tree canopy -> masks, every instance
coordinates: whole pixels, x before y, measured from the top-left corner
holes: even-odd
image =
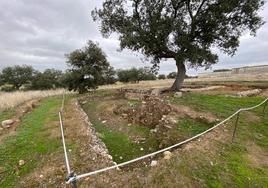
[[[176,72],[172,72],[168,74],[167,77],[169,79],[175,79],[177,74]]]
[[[178,73],[172,89],[179,90],[186,73],[185,63],[192,67],[197,67],[202,66],[208,67],[213,64],[218,62],[218,56],[211,48],[216,48],[229,55],[234,55],[239,45],[239,37],[247,31],[252,35],[255,35],[257,30],[264,23],[258,12],[264,4],[264,0],[172,0],[105,0],[101,9],[95,9],[92,13],[94,20],[101,20],[101,31],[104,36],[107,37],[114,32],[118,33],[121,47],[141,52],[148,57],[152,58],[154,67],[158,66],[161,59],[171,58],[175,60],[177,65]]]
[[[64,73],[62,71],[53,69],[47,69],[41,72],[39,70],[35,70],[32,66],[17,66],[5,67],[0,73],[0,86],[1,86],[0,90],[3,91],[23,90],[36,90],[53,89],[57,88],[64,87],[63,82]]]
[[[125,70],[118,70],[117,72],[118,80],[122,82],[138,82],[142,80],[156,80],[156,77],[151,71],[146,68],[140,68],[138,69],[133,67],[133,68]]]
[[[67,59],[67,63],[70,68],[67,73],[65,78],[65,82],[69,90],[79,91],[77,92],[82,93],[89,91],[91,89],[96,89],[99,85],[106,84],[111,77],[114,72],[106,58],[106,56],[99,46],[92,41],[88,41],[87,45],[84,48],[76,50],[67,55],[66,54]]]
[[[161,80],[162,80],[166,79],[166,75],[164,74],[160,74],[159,76],[158,74],[158,79]]]
[[[36,72],[36,74],[33,79],[31,85],[31,89],[35,89],[35,90],[39,89],[40,90],[49,89],[53,89],[63,87],[63,82],[62,84],[63,79],[63,75],[64,75],[62,71],[53,69],[47,69],[43,72]]]
[[[26,65],[22,66],[19,66],[7,67],[3,69],[0,75],[0,79],[2,84],[8,84],[13,85],[15,89],[19,89],[23,84],[26,84],[31,82],[34,76],[34,70],[31,66],[27,66]]]

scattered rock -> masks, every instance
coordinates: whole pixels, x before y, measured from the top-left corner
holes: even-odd
[[[119,106],[115,108],[113,112],[118,115],[120,115],[125,119],[127,119],[129,123],[136,124],[138,124],[146,126],[150,128],[155,128],[155,127],[159,122],[163,116],[169,114],[171,111],[171,106],[161,99],[149,96],[145,98],[144,97],[145,104],[138,105],[132,106],[134,107]]]
[[[155,160],[151,161],[150,167],[151,166],[152,167],[156,166],[158,162]]]
[[[240,97],[252,96],[260,94],[262,90],[260,89],[253,89],[255,90],[250,90],[239,92],[236,94]]]
[[[111,160],[113,160],[113,157],[111,155],[107,155],[107,157]]]
[[[151,91],[151,95],[158,96],[162,94],[164,92],[169,91],[170,88],[163,87],[165,88],[158,88],[154,89]]]
[[[25,161],[23,160],[19,160],[19,166],[23,166],[25,163]]]
[[[12,125],[15,121],[11,119],[9,119],[7,120],[2,121],[2,127],[5,128],[9,128],[11,124]]]
[[[170,151],[165,151],[164,154],[164,159],[169,160],[171,158],[172,154]]]
[[[119,157],[121,161],[123,158],[122,156]]]
[[[210,162],[211,166],[214,166],[214,164],[211,160]]]
[[[42,178],[45,176],[41,174],[39,177]]]
[[[172,127],[168,125],[163,125],[164,127],[168,129],[172,129]]]
[[[108,120],[103,120],[102,122],[104,125],[107,121]]]
[[[168,121],[174,124],[178,123],[177,122],[177,120],[173,117],[169,116],[168,119]]]
[[[3,167],[0,167],[0,174],[6,171],[5,170]]]
[[[209,87],[195,88],[182,88],[181,91],[188,92],[197,91],[195,92],[203,91],[207,91],[219,89],[227,87],[225,86],[207,86]]]
[[[153,133],[157,133],[157,129],[155,128],[156,129],[151,129],[150,132]]]
[[[145,150],[143,149],[145,148],[140,148],[141,151]]]
[[[179,98],[183,97],[182,96],[182,92],[175,92],[174,97]]]
[[[158,96],[160,95],[161,91],[160,89],[153,89],[151,93],[151,95]]]

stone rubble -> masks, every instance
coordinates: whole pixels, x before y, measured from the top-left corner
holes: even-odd
[[[152,160],[150,166],[152,167],[157,166],[157,162],[158,163],[156,160]]]
[[[79,110],[82,115],[83,119],[88,126],[88,131],[87,135],[91,135],[90,136],[93,142],[89,143],[89,147],[93,149],[94,151],[94,152],[98,153],[102,156],[111,164],[113,164],[113,157],[110,155],[108,150],[106,146],[102,141],[97,135],[97,133],[93,127],[91,121],[90,123],[88,115],[85,112],[81,107],[77,101],[76,104],[78,110]]]
[[[241,97],[254,96],[260,94],[262,90],[260,89],[253,89],[255,90],[250,90],[239,92],[238,91],[237,96]]]
[[[6,120],[2,121],[2,124],[1,124],[3,128],[8,128],[15,123],[15,121],[11,119]]]

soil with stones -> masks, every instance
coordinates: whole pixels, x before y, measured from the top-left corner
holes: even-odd
[[[114,111],[115,114],[120,115],[128,120],[129,122],[130,123],[143,125],[151,128],[155,128],[155,126],[159,123],[163,116],[169,114],[171,111],[171,106],[167,104],[164,100],[159,98],[147,96],[143,100],[141,105],[134,105],[129,107],[129,106],[120,105],[115,108]]]
[[[26,102],[22,104],[17,107],[16,107],[14,115],[10,119],[14,121],[8,128],[2,128],[2,130],[0,132],[0,144],[2,143],[4,139],[8,137],[16,134],[16,131],[20,124],[21,118],[26,114],[31,112],[34,108],[38,107],[39,103],[39,100],[33,100]],[[1,125],[0,126],[1,129]],[[1,124],[1,121],[0,123]]]

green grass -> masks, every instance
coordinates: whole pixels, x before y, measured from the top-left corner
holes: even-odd
[[[156,139],[150,133],[150,129],[147,127],[136,125],[127,126],[127,123],[122,126],[128,127],[129,131],[136,135],[141,137],[146,138],[146,142],[138,144],[133,142],[128,135],[118,130],[111,129],[107,123],[103,123],[97,118],[95,113],[97,108],[97,101],[91,101],[83,106],[84,110],[86,111],[89,116],[93,126],[100,135],[100,137],[105,144],[110,153],[113,157],[113,160],[118,163],[126,161],[144,155],[157,149],[159,144]],[[131,101],[131,104],[136,103],[136,101]],[[143,150],[140,149],[143,148]]]
[[[261,81],[262,80],[256,81],[201,81],[191,82],[187,82],[187,79],[184,85],[194,85],[201,86],[212,85],[212,86],[216,85],[233,86],[244,86],[256,88],[260,88],[264,89],[268,88],[268,82],[267,80]]]
[[[249,97],[241,98],[228,96],[220,95],[209,95],[197,93],[187,93],[181,98],[173,98],[172,102],[175,104],[181,104],[190,106],[199,111],[208,112],[210,112],[221,117],[225,117],[232,114],[239,109],[245,107],[249,107],[254,106],[264,100],[264,98],[262,97]]]
[[[144,152],[139,149],[143,146],[134,143],[130,140],[128,136],[119,132],[110,130],[102,124],[95,121],[93,124],[97,132],[101,135],[100,137],[105,144],[110,153],[113,157],[113,160],[118,163],[125,161],[130,160],[136,157],[140,156],[144,154]]]
[[[44,130],[45,125],[50,123],[54,121],[58,121],[58,117],[57,112],[60,107],[61,103],[61,98],[50,98],[42,100],[41,105],[30,113],[25,115],[22,119],[21,124],[17,130],[16,136],[13,136],[6,139],[3,144],[0,145],[0,166],[5,168],[5,173],[1,175],[0,187],[14,187],[19,178],[29,173],[37,166],[40,161],[40,159],[46,155],[51,153],[56,150],[60,147],[60,142],[56,138],[52,138],[48,137],[48,132]],[[27,163],[22,166],[18,165],[19,160],[23,160]]]
[[[178,122],[179,132],[184,135],[188,137],[193,136],[202,132],[206,130],[212,126],[206,123],[199,122],[190,118],[182,118],[184,119],[179,119]]]
[[[0,123],[5,120],[8,119],[12,118],[14,115],[15,114],[15,110],[14,109],[10,109],[3,112],[0,112]]]
[[[225,149],[218,151],[220,155],[209,155],[209,156],[201,154],[190,159],[186,157],[184,162],[186,162],[189,167],[192,163],[196,164],[194,170],[186,168],[186,176],[190,175],[194,178],[193,181],[197,180],[202,182],[201,184],[205,187],[229,187],[227,186],[236,187],[268,187],[268,167],[258,166],[252,166],[251,163],[247,157],[248,151],[246,146],[248,142],[253,142],[253,141],[265,151],[268,152],[268,116],[266,110],[266,116],[262,117],[262,111],[263,107],[260,107],[250,113],[261,118],[257,121],[250,121],[248,114],[243,113],[240,115],[236,137],[236,142],[232,144],[230,140],[226,142],[219,142],[217,147]],[[211,112],[217,115],[226,117],[240,108],[254,106],[260,103],[265,98],[259,97],[233,98],[232,97],[208,95],[194,93],[190,93],[185,95],[182,99],[175,99],[173,103],[188,105],[200,111]],[[188,121],[185,122],[186,131],[197,133],[203,131],[202,126],[194,127],[190,126]],[[233,130],[232,124],[227,128]],[[210,165],[210,161],[214,161],[214,165]]]
[[[153,184],[170,185],[171,179],[185,177],[193,187],[268,187],[268,166],[254,166],[248,157],[249,152],[248,144],[253,142],[264,151],[268,154],[268,108],[266,111],[266,116],[262,117],[262,112],[263,106],[250,112],[251,114],[243,113],[240,116],[235,142],[231,144],[231,140],[210,141],[217,145],[210,151],[200,151],[186,154],[182,153],[168,162],[166,168],[163,168],[153,175]],[[232,114],[237,110],[241,108],[255,106],[265,99],[262,97],[253,97],[237,98],[220,95],[209,95],[198,93],[187,93],[181,99],[173,98],[172,103],[186,105],[191,107],[200,112],[210,112],[222,119]],[[101,133],[101,137],[104,142],[113,156],[116,162],[122,162],[144,154],[138,149],[142,147],[147,149],[143,152],[148,152],[146,145],[142,146],[133,144],[127,135],[118,131],[110,130],[107,124],[102,124],[94,115],[98,101],[88,103],[86,108],[90,116],[94,120],[93,124],[98,132]],[[212,125],[188,118],[178,119],[177,130],[174,134],[176,139],[179,136],[184,136],[183,139],[195,135],[208,129]],[[133,133],[141,135],[145,137],[149,137],[150,133],[149,129],[145,127],[137,125],[133,125],[129,127]],[[231,134],[233,129],[233,121],[231,121],[225,129],[229,129],[228,134]],[[260,117],[260,120],[252,121],[250,114],[254,116]],[[123,160],[118,159],[119,156],[124,156]],[[136,102],[130,101],[131,104],[136,105]],[[154,149],[157,150],[157,141]]]
[[[233,144],[235,145],[225,145],[226,149],[226,151],[222,157],[222,160],[228,161],[226,163],[226,169],[230,169],[232,173],[232,176],[230,177],[237,186],[238,187],[268,187],[268,178],[267,180],[268,175],[267,168],[265,171],[263,168],[250,166],[250,161],[244,156],[247,154],[247,150],[244,146],[237,144]],[[259,179],[262,177],[267,177],[263,179]],[[226,174],[227,176],[230,175]]]

